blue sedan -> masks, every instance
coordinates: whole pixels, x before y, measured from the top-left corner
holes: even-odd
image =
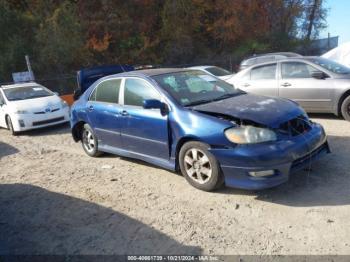
[[[89,156],[95,157],[105,152],[142,160],[173,171],[180,171],[191,185],[202,190],[211,191],[225,184],[226,186],[254,190],[276,186],[287,181],[291,172],[309,165],[322,155],[330,152],[324,130],[322,126],[310,120],[302,108],[290,100],[260,96],[246,93],[219,79],[200,71],[181,69],[151,69],[123,73],[105,77],[98,80],[75,102],[71,109],[71,127],[74,140],[82,142],[82,147]]]

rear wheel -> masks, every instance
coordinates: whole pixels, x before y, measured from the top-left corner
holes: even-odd
[[[11,134],[15,136],[16,134],[17,136],[17,132],[15,131],[14,130],[11,118],[9,117],[11,116],[6,116],[6,121],[8,129],[11,133]]]
[[[342,103],[341,107],[341,111],[342,115],[343,116],[345,120],[350,121],[350,96],[346,97]]]
[[[89,156],[94,157],[101,155],[101,153],[102,152],[98,151],[98,142],[97,138],[94,133],[91,127],[87,124],[86,123],[83,127],[81,137],[82,145],[84,150]]]
[[[181,171],[183,175],[190,184],[195,187],[201,190],[208,191],[212,191],[222,186],[224,180],[218,163],[216,159],[208,150],[208,145],[200,142],[186,142],[182,147],[179,154],[179,162]]]

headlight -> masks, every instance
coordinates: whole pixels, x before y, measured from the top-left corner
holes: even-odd
[[[62,100],[61,103],[62,108],[64,108],[68,107],[68,105],[66,101]]]
[[[17,114],[28,114],[29,112],[25,110],[18,110],[13,113]]]
[[[246,126],[242,127],[235,127],[228,129],[225,131],[225,135],[227,139],[234,143],[241,144],[246,144],[259,143],[269,141],[275,141],[277,138],[275,132],[269,129],[265,128],[259,128],[252,126]]]

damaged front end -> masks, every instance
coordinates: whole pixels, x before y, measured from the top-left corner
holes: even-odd
[[[235,187],[254,190],[272,187],[288,181],[290,174],[305,167],[309,167],[320,157],[325,154],[330,153],[326,135],[322,127],[318,124],[311,121],[304,113],[293,116],[289,114],[290,117],[279,123],[271,126],[248,119],[244,119],[230,115],[221,113],[198,110],[198,112],[215,117],[221,120],[230,122],[233,130],[248,127],[253,127],[259,130],[272,130],[276,135],[275,139],[269,134],[267,141],[248,143],[237,143],[231,147],[224,150],[213,148],[210,150],[219,162],[225,178],[225,182],[227,186]]]

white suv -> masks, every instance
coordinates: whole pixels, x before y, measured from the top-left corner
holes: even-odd
[[[25,83],[9,85],[4,85],[0,87],[0,127],[8,128],[14,136],[18,132],[38,128],[59,124],[69,121],[69,108],[66,102],[50,90],[39,84],[32,82],[28,83]]]

